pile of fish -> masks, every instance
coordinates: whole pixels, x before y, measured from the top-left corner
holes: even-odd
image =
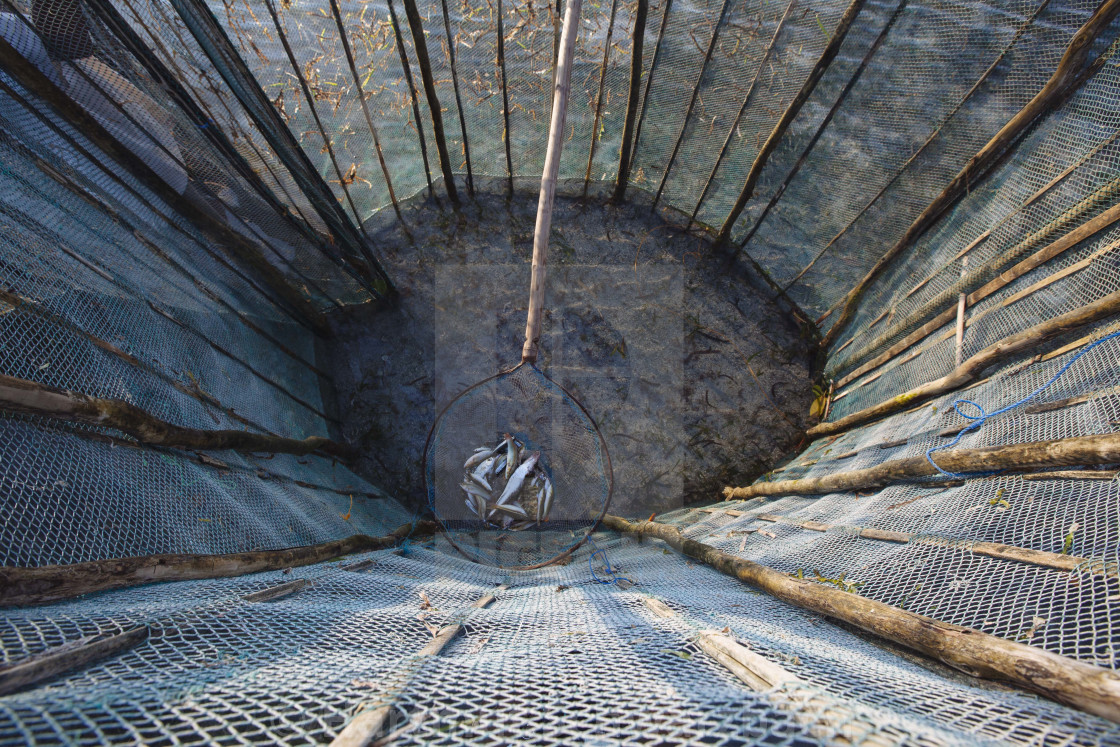
[[[527,446],[509,434],[503,434],[503,440],[495,447],[485,446],[477,448],[474,453],[464,464],[464,480],[460,487],[466,492],[466,507],[486,524],[516,531],[543,524],[548,519],[553,501],[553,485],[542,463],[540,451],[530,451]]]

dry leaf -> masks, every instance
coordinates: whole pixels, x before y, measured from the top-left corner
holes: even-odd
[[[771,538],[777,538],[776,534],[767,530],[763,530],[759,529],[758,534]]]
[[[421,599],[421,610],[427,610],[434,608],[427,595],[424,591],[419,591],[418,593]]]

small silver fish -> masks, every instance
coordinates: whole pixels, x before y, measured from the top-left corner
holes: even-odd
[[[546,489],[542,487],[538,491],[536,495],[537,502],[536,507],[536,523],[539,525],[543,520],[543,512],[545,499]]]
[[[516,504],[490,504],[491,514],[496,511],[521,518],[528,518],[527,512],[520,506]]]
[[[530,521],[521,521],[513,521],[509,528],[512,531],[521,531],[530,527],[533,523]]]
[[[519,452],[514,438],[508,434],[504,434],[507,447],[505,474],[507,480],[510,479],[511,475],[520,463],[518,456]]]
[[[460,487],[465,490],[470,496],[478,496],[485,500],[489,499],[490,493],[486,491],[480,486],[468,480],[464,480]]]
[[[464,469],[469,470],[483,462],[490,457],[490,449],[488,448],[481,451],[476,451],[464,464]]]
[[[480,496],[474,495],[475,510],[474,510],[477,516],[485,522],[486,518],[486,500]]]
[[[553,498],[553,489],[552,484],[547,475],[544,479],[544,489],[543,508],[539,508],[539,514],[543,517],[538,521],[547,521],[551,510]]]
[[[473,480],[485,488],[489,491],[494,490],[486,479],[493,465],[494,457],[490,457],[479,464],[475,470],[469,475]]]
[[[504,490],[498,500],[498,504],[504,504],[507,500],[517,494],[525,480],[535,466],[540,456],[540,452],[533,452],[513,473],[506,485]]]

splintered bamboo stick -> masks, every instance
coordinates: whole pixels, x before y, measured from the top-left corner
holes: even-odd
[[[105,636],[90,636],[51,648],[41,653],[0,668],[0,695],[4,695],[36,685],[65,672],[79,668],[137,646],[147,640],[149,633],[147,626],[140,626],[117,634]]]
[[[881,747],[894,747],[898,740],[881,735],[870,721],[858,718],[849,704],[804,680],[739,643],[731,634],[712,630],[703,630],[696,635],[695,642],[698,647],[729,671],[748,687],[757,692],[766,692],[779,688],[776,692],[768,692],[767,700],[780,709],[792,711],[794,720],[807,726],[811,734],[820,738],[830,738],[837,744],[877,745]],[[682,619],[680,615],[659,599],[647,596],[643,602],[656,616],[668,619]],[[837,730],[844,736],[836,737]]]
[[[504,123],[503,136],[507,167],[508,189],[508,195],[512,197],[514,189],[510,138],[509,99],[504,49],[503,0],[497,0],[497,43],[496,47],[497,63],[501,77],[503,107],[502,111]]]
[[[74,564],[21,568],[0,566],[0,607],[42,604],[91,593],[160,582],[235,577],[255,573],[312,565],[345,555],[394,547],[409,537],[429,536],[437,530],[434,523],[425,521],[404,525],[385,536],[354,535],[346,539],[293,548],[217,555],[195,554],[168,554],[92,561]]]
[[[603,519],[604,526],[622,533],[661,539],[678,551],[797,607],[846,623],[917,651],[976,677],[1005,681],[1056,701],[1120,723],[1120,674],[1030,646],[989,635],[977,630],[940,621],[805,579],[800,579],[774,569],[721,551],[708,545],[684,538],[678,528],[656,522],[632,521],[607,514]]]
[[[947,186],[921,213],[902,236],[875,264],[864,277],[845,297],[839,314],[822,341],[821,348],[826,351],[832,347],[851,321],[857,305],[869,287],[895,259],[942,216],[953,205],[989,173],[989,169],[1038,118],[1057,108],[1084,80],[1086,60],[1094,42],[1120,12],[1120,0],[1105,0],[1073,37],[1051,77],[1039,92],[1018,112],[973,156]]]
[[[968,449],[943,450],[936,453],[936,462],[944,470],[956,473],[1007,471],[1022,471],[1051,467],[1091,466],[1120,461],[1120,433]],[[892,484],[940,474],[925,455],[885,462],[875,467],[818,477],[760,483],[745,487],[728,487],[723,490],[726,499],[741,499],[766,496],[808,495],[882,488]]]
[[[462,621],[440,629],[434,636],[433,640],[413,656],[403,672],[389,675],[385,680],[386,695],[379,699],[359,705],[360,711],[332,741],[329,747],[368,747],[384,727],[392,708],[392,702],[407,685],[425,660],[438,654],[462,631]],[[469,609],[483,609],[495,600],[496,594],[509,588],[508,584],[502,584],[472,603]]]
[[[984,370],[1037,347],[1047,341],[1120,313],[1120,292],[1116,292],[1083,307],[1058,316],[1003,339],[983,349],[965,361],[952,372],[938,379],[919,386],[886,401],[851,414],[832,422],[819,424],[808,429],[806,435],[813,439],[836,434],[895,413],[938,396],[958,389],[978,379]]]
[[[820,79],[838,53],[852,24],[862,8],[866,0],[852,0],[840,19],[819,59],[808,75],[801,88],[779,118],[753,161],[740,194],[714,241],[715,247],[724,247],[728,242],[735,224],[753,193],[759,177],[770,156],[777,148],[786,131],[816,87]]]
[[[437,94],[421,18],[415,0],[403,0],[408,24],[412,33],[414,49],[420,71],[433,128],[433,133],[447,192],[452,203],[459,204],[460,200],[455,183],[443,125],[442,110]],[[454,40],[448,39],[449,45]],[[416,125],[420,127],[419,120]]]
[[[640,97],[643,57],[644,38],[648,12],[649,0],[637,0],[633,34],[630,75],[627,104],[620,150],[618,172],[612,200],[616,202],[623,200],[630,171],[630,165],[638,103]]]
[[[249,452],[285,453],[302,455],[317,451],[340,458],[348,458],[353,454],[350,447],[325,437],[312,436],[302,440],[236,430],[202,430],[174,425],[158,418],[133,404],[117,399],[104,399],[0,374],[0,410],[110,428],[126,433],[144,444],[191,450],[233,450]]]
[[[673,0],[665,0],[661,22],[650,68],[646,76],[645,93],[634,126],[633,140],[629,143],[632,148],[627,152],[629,158],[621,160],[614,200],[621,201],[625,195],[625,190],[629,182],[631,169],[636,158],[637,149],[640,142],[642,127],[650,101],[650,97],[661,57],[662,45],[672,9]],[[634,73],[635,68],[631,69],[631,96],[636,96],[636,87],[640,82],[640,67],[638,82],[635,82]],[[648,0],[638,7],[644,21],[645,19],[644,11]]]

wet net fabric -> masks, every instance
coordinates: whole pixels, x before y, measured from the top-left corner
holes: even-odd
[[[149,639],[109,660],[0,701],[0,732],[7,743],[66,741],[71,743],[296,744],[328,742],[358,711],[378,703],[393,707],[388,729],[404,728],[395,741],[402,744],[581,743],[604,744],[827,744],[842,740],[865,744],[1097,744],[1115,737],[1107,723],[1021,694],[975,687],[944,678],[800,611],[744,589],[738,582],[686,560],[655,541],[643,543],[600,535],[599,544],[636,585],[625,590],[591,581],[584,548],[565,566],[509,574],[448,554],[449,548],[412,546],[406,553],[385,551],[293,571],[189,583],[124,590],[64,604],[4,613],[0,628],[5,662],[84,636],[148,626]],[[796,674],[805,684],[761,693],[750,691],[695,646],[698,631],[725,628],[755,652]],[[426,597],[430,624],[462,623],[464,630],[437,658],[414,657],[432,636],[417,616]],[[297,579],[311,582],[295,594],[260,604],[244,600],[244,595]],[[487,609],[471,609],[470,604],[502,583],[509,585]],[[672,620],[655,616],[644,602],[652,596],[678,613]]]
[[[609,506],[612,483],[610,460],[597,426],[571,395],[530,364],[524,364],[472,387],[451,402],[434,425],[425,454],[425,477],[430,507],[456,547],[470,559],[505,567],[529,567],[553,560],[583,540]],[[467,505],[468,498],[461,485],[466,480],[464,464],[479,447],[498,445],[507,433],[519,441],[530,454],[537,455],[540,470],[550,478],[553,494],[550,505],[541,508],[542,498],[530,495],[519,502],[533,524],[520,530],[499,527],[501,517],[487,518],[485,525],[477,509]],[[495,494],[502,480],[495,477]]]

